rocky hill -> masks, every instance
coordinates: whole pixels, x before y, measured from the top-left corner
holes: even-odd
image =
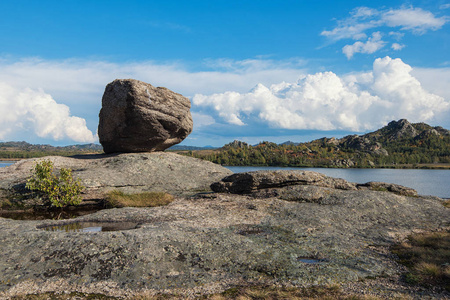
[[[395,146],[401,146],[406,147],[416,145],[418,146],[425,143],[429,144],[431,149],[432,146],[439,147],[439,143],[440,139],[444,144],[447,144],[450,138],[450,131],[441,127],[432,127],[424,123],[410,123],[404,119],[397,121],[393,121],[379,130],[359,136],[355,135],[345,137],[341,139],[337,140],[337,144],[345,150],[362,150],[377,155],[389,155],[388,148],[391,153],[395,152]]]
[[[401,165],[434,164],[438,163],[445,164],[450,163],[450,131],[441,127],[433,127],[424,123],[411,123],[404,119],[393,121],[379,130],[362,135],[350,135],[339,139],[333,138],[323,138],[304,143],[287,142],[279,145],[268,142],[263,142],[255,146],[251,146],[239,141],[235,141],[212,153],[203,156],[201,151],[194,153],[194,156],[202,158],[218,163],[228,165],[255,165],[321,167],[393,167]]]

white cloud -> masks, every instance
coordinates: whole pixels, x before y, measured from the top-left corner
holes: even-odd
[[[383,13],[381,19],[386,26],[393,27],[399,27],[403,30],[410,30],[416,34],[423,34],[430,29],[434,31],[439,29],[449,20],[448,17],[435,17],[431,12],[423,10],[424,9],[409,7],[411,8],[391,9]]]
[[[337,26],[331,30],[325,30],[320,33],[332,41],[336,41],[345,39],[362,40],[368,36],[367,31],[373,29],[378,31],[383,30],[387,27],[409,32],[420,35],[425,33],[430,30],[435,31],[442,28],[450,19],[448,16],[437,17],[432,12],[424,10],[420,8],[408,7],[404,7],[397,9],[392,9],[378,10],[366,7],[358,7],[350,12],[350,17],[337,21]],[[347,45],[344,52],[348,57],[357,52],[353,50],[364,49],[367,43],[372,46],[377,52],[381,47],[375,48],[381,44],[371,44],[370,39],[366,43],[358,42],[352,45]],[[398,41],[403,37],[403,33],[391,31],[386,35],[391,37]],[[360,52],[363,53],[374,53],[372,52]]]
[[[448,88],[450,85],[450,68],[449,67],[445,68],[414,68],[411,72],[412,76],[418,79],[422,86],[426,87],[426,89],[433,93],[441,96],[448,101],[450,98],[450,89]],[[450,120],[450,114],[447,118],[447,120]],[[447,121],[448,126],[450,126],[450,122]]]
[[[394,42],[391,46],[392,49],[398,51],[404,48],[406,46],[403,44],[395,43]]]
[[[76,142],[94,142],[96,139],[92,133],[86,126],[86,122],[84,119],[70,115],[70,111],[68,106],[62,104],[58,104],[50,95],[41,90],[33,90],[28,88],[19,90],[5,83],[0,83],[0,110],[2,113],[0,120],[0,139],[14,139],[15,136],[30,132],[42,138],[50,138],[54,140],[60,140],[69,139]]]
[[[381,25],[381,21],[376,17],[380,14],[377,10],[366,7],[358,7],[350,12],[350,17],[343,20],[337,20],[338,26],[331,30],[324,30],[320,34],[329,38],[334,41],[345,39],[361,39],[367,35],[363,32],[369,29],[377,27]]]
[[[390,33],[389,31],[389,36],[392,36],[395,40],[399,41],[404,37],[404,33],[391,31]]]
[[[370,54],[375,52],[382,48],[385,44],[387,42],[382,41],[381,33],[379,32],[374,32],[370,38],[364,43],[359,41],[351,45],[347,45],[343,47],[342,51],[347,57],[347,59],[351,59],[355,53],[365,53]]]
[[[194,123],[194,129],[197,129],[206,126],[210,125],[215,124],[215,120],[212,116],[196,112],[191,112]]]
[[[268,59],[251,59],[240,61],[227,59],[209,60],[205,61],[206,70],[190,71],[187,66],[175,62],[161,63],[147,61],[120,63],[71,59],[59,61],[58,60],[26,59],[16,61],[4,60],[0,59],[0,82],[4,82],[19,88],[29,87],[35,89],[42,88],[56,98],[66,104],[86,104],[96,97],[99,103],[106,84],[118,78],[134,78],[150,83],[155,86],[163,86],[187,96],[193,95],[200,92],[209,93],[225,91],[230,89],[244,91],[250,85],[255,85],[259,83],[269,84],[274,81],[295,80],[302,73],[301,66],[306,63],[299,59],[292,59],[284,61],[276,61]],[[72,93],[77,96],[67,98]]]
[[[439,96],[428,92],[423,88],[418,80],[411,75],[412,68],[399,59],[386,58],[375,59],[372,72],[348,75],[340,77],[331,72],[326,72],[309,75],[294,83],[288,83],[284,82],[267,87],[260,84],[248,93],[229,92],[209,95],[195,95],[193,99],[194,105],[210,110],[230,124],[245,126],[244,120],[251,120],[255,118],[276,128],[293,129],[340,130],[362,131],[377,128],[389,121],[395,119],[406,118],[413,122],[426,121],[441,117],[450,109],[450,103]]]
[[[334,40],[338,40],[350,38],[354,38],[355,35],[359,35],[369,29],[384,26],[395,28],[399,27],[402,30],[409,30],[417,34],[422,34],[429,30],[438,30],[449,21],[449,17],[445,16],[441,17],[437,17],[429,11],[424,10],[420,8],[408,7],[403,7],[399,9],[378,10],[365,7],[359,7],[350,12],[350,17],[338,21],[338,26],[331,30],[324,30],[321,34]]]
[[[446,9],[450,8],[450,3],[446,4],[444,4],[439,7],[442,11],[442,9]]]

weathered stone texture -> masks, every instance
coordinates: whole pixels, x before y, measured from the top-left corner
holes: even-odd
[[[107,85],[102,100],[102,107],[99,117],[98,135],[105,153],[126,152],[144,152],[161,151],[184,140],[192,131],[193,123],[190,111],[190,103],[189,99],[164,87],[154,87],[150,84],[141,81],[130,79],[117,79]]]
[[[106,192],[115,189],[128,193],[137,193],[149,191],[164,191],[176,196],[181,195],[189,196],[202,191],[209,191],[209,185],[232,173],[231,171],[219,165],[198,159],[179,155],[174,153],[156,152],[154,153],[126,153],[118,155],[83,155],[75,157],[64,157],[54,156],[41,158],[22,160],[8,167],[0,168],[0,202],[6,198],[13,199],[22,197],[17,194],[17,189],[25,185],[26,180],[31,176],[33,168],[36,162],[45,159],[52,161],[56,170],[63,168],[69,168],[73,170],[74,177],[80,178],[82,183],[86,188],[82,196],[86,200],[103,198]]]
[[[259,171],[239,173],[233,174],[224,178],[220,181],[212,184],[211,189],[216,192],[223,192],[237,194],[247,194],[279,196],[285,193],[285,190],[280,194],[274,191],[266,191],[255,193],[255,191],[259,191],[267,189],[277,189],[285,187],[294,187],[293,190],[304,190],[296,186],[308,185],[324,187],[343,190],[351,190],[366,189],[378,191],[386,191],[405,196],[419,196],[416,190],[396,184],[380,182],[370,182],[362,184],[352,183],[340,178],[333,178],[317,172],[308,171],[284,170],[278,171]]]
[[[219,182],[214,183],[211,185],[211,189],[216,192],[226,192],[240,194],[249,193],[256,190],[268,188],[275,188],[296,185],[312,185],[349,190],[356,190],[356,184],[348,182],[346,180],[338,178],[333,178],[317,172],[307,171],[286,171],[258,171],[241,173],[237,173],[224,178]]]
[[[261,199],[237,194],[208,194],[190,198],[179,198],[167,206],[151,208],[127,208],[103,210],[74,220],[18,221],[0,218],[0,299],[20,294],[28,294],[52,291],[60,293],[80,291],[118,296],[129,296],[143,292],[173,292],[183,299],[198,293],[216,292],[236,285],[252,283],[302,286],[339,283],[400,273],[392,257],[383,250],[415,230],[441,230],[450,227],[450,210],[444,207],[439,199],[399,196],[391,193],[366,190],[344,190],[310,185],[284,186],[286,191],[278,197]],[[76,222],[100,222],[135,222],[140,224],[137,229],[117,232],[73,233],[44,231],[38,228],[45,225],[58,225]],[[319,263],[304,263],[305,258]]]

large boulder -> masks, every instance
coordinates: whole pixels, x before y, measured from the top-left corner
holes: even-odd
[[[102,108],[99,115],[99,121],[98,134],[105,153],[126,152],[144,152],[161,151],[181,142],[192,132],[193,123],[190,111],[190,103],[189,99],[164,87],[154,87],[150,84],[132,79],[117,79],[107,85],[102,100]]]

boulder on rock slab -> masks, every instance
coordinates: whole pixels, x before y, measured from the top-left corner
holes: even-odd
[[[193,122],[190,110],[190,103],[189,99],[164,87],[156,87],[144,82],[132,79],[117,79],[107,85],[102,100],[102,106],[99,116],[98,136],[105,153],[130,152],[143,152],[162,151],[182,141],[192,132]]]

